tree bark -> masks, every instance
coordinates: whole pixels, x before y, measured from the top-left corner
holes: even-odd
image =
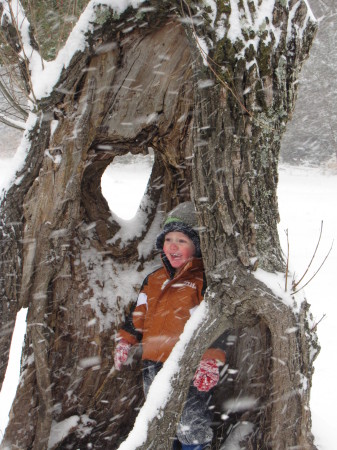
[[[254,398],[254,406],[232,415],[231,420],[249,420],[255,428],[246,441],[246,448],[313,448],[309,404],[314,336],[308,325],[306,303],[290,308],[253,274],[257,266],[272,271],[284,269],[277,231],[277,165],[281,134],[295,101],[297,74],[308,52],[316,28],[304,2],[275,2],[271,22],[259,23],[259,6],[240,12],[253,22],[250,35],[244,25],[237,40],[230,39],[227,32],[220,40],[214,30],[219,20],[228,31],[231,15],[236,12],[220,1],[214,14],[197,2],[192,10],[186,5],[153,2],[136,14],[132,7],[118,17],[109,12],[88,37],[86,50],[76,53],[50,96],[37,102],[38,119],[30,134],[31,145],[21,183],[13,185],[4,198],[1,213],[2,248],[1,263],[6,275],[2,280],[2,334],[0,342],[4,366],[15,313],[22,306],[28,307],[27,332],[21,370],[21,379],[3,444],[16,448],[86,448],[94,443],[94,448],[117,448],[128,434],[143,399],[137,355],[131,368],[118,374],[112,367],[114,336],[145,275],[159,262],[152,248],[139,254],[139,245],[154,242],[163,214],[179,203],[192,197],[199,215],[202,248],[208,284],[205,300],[209,315],[187,347],[162,414],[150,422],[147,440],[140,448],[169,449],[190,380],[204,350],[228,329],[238,337],[228,355],[230,368],[238,370],[236,378],[220,385],[214,398],[220,415],[224,398],[240,401],[241,397]],[[110,211],[100,189],[100,177],[116,155],[147,153],[151,147],[156,152],[153,170],[137,218],[139,230],[131,239],[123,238],[123,225]],[[197,36],[205,38],[211,48],[207,66],[202,62]],[[57,427],[69,425],[67,434],[57,439]],[[216,429],[216,440],[225,426],[222,422]],[[51,120],[57,120],[56,132],[51,133]],[[10,277],[15,270],[16,284]],[[258,45],[249,45],[254,37]]]

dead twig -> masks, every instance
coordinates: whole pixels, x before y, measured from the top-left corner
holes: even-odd
[[[321,324],[319,323],[323,321],[326,316],[326,314],[323,314],[323,315],[319,321],[315,323],[311,329],[309,330],[312,331],[312,332],[316,330],[318,325]]]
[[[325,263],[330,254],[333,247],[333,243],[335,242],[332,242],[331,246],[328,252],[323,261],[317,270],[313,275],[302,287],[297,290],[293,292],[292,293],[292,294],[296,294],[297,293],[309,284],[312,280],[318,273],[321,269]],[[298,283],[297,284],[298,286]]]
[[[297,281],[293,279],[291,291],[291,294],[295,294],[297,293],[309,284],[312,280],[318,273],[321,269],[326,261],[332,250],[334,241],[333,241],[329,250],[323,261],[319,267],[312,276],[303,286],[298,289],[297,288],[303,280],[307,274],[315,258],[321,241],[323,230],[323,221],[321,221],[321,225],[319,237],[313,254],[309,263],[305,271],[299,280]],[[289,233],[287,228],[285,232],[287,240],[287,254],[285,274],[285,292],[287,292],[288,288],[289,263],[290,258],[290,254]]]
[[[310,268],[313,261],[316,255],[321,240],[323,228],[323,221],[321,221],[321,225],[320,232],[317,244],[316,243],[316,247],[310,262],[307,267],[304,273],[300,279],[296,282],[294,281],[292,286],[292,290],[295,291],[297,287],[302,281],[308,272],[309,268]]]
[[[36,99],[31,78],[29,66],[29,59],[25,51],[25,46],[22,37],[20,29],[22,25],[18,23],[19,19],[19,11],[15,14],[12,7],[11,2],[8,2],[8,7],[10,12],[12,24],[14,26],[21,49],[23,57],[18,55],[19,58],[24,64],[30,91],[31,97],[32,95],[32,100],[36,103]],[[43,68],[43,61],[41,56],[41,62]],[[26,15],[23,20],[28,20]]]

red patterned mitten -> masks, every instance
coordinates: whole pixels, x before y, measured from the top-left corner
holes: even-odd
[[[207,359],[205,360],[201,360],[194,376],[193,381],[194,386],[200,391],[204,391],[207,392],[217,384],[219,380],[219,369],[217,363],[215,359]]]
[[[125,339],[121,339],[118,343],[115,349],[114,356],[114,363],[115,367],[117,370],[121,370],[122,365],[127,361],[129,351],[131,347],[131,344],[126,341]]]

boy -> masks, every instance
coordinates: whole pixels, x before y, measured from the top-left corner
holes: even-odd
[[[194,228],[197,224],[194,206],[190,201],[179,205],[169,213],[162,232],[157,238],[157,248],[162,251],[162,267],[149,275],[144,281],[136,304],[119,333],[119,342],[116,347],[114,357],[115,367],[118,371],[126,361],[131,346],[140,342],[142,343],[143,375],[144,392],[146,396],[153,379],[161,368],[181,334],[188,319],[203,299],[205,288],[205,280],[198,233]],[[211,416],[207,405],[209,398],[208,391],[216,385],[219,379],[219,366],[225,363],[225,354],[221,349],[209,348],[204,354],[194,377],[177,430],[177,437],[181,444],[182,450],[200,450],[209,448],[212,439]]]

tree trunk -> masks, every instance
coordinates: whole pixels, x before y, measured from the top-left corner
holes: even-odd
[[[205,301],[207,316],[181,356],[180,367],[173,380],[174,388],[161,413],[150,422],[147,440],[135,448],[169,449],[188,385],[204,349],[230,329],[233,346],[228,351],[229,368],[237,375],[220,383],[214,398],[218,417],[227,411],[230,420],[215,424],[215,440],[225,435],[234,422],[251,421],[253,430],[246,438],[246,448],[314,448],[311,432],[309,401],[315,336],[308,326],[306,302],[290,307],[253,274],[257,266],[269,271],[283,271],[283,263],[277,232],[277,165],[280,140],[286,121],[293,108],[299,69],[307,55],[316,28],[304,2],[276,2],[267,20],[261,21],[262,5],[239,6],[243,18],[241,32],[234,36],[230,24],[237,11],[229,2],[217,2],[217,12],[196,2],[193,10],[187,5],[154,1],[136,13],[131,7],[119,16],[110,11],[99,17],[99,24],[87,38],[87,49],[74,55],[49,97],[37,102],[37,120],[29,135],[31,144],[21,182],[13,185],[4,198],[1,212],[2,238],[1,262],[6,276],[2,278],[2,334],[0,342],[4,363],[16,310],[28,306],[27,332],[21,368],[21,379],[3,444],[15,448],[118,448],[129,432],[143,400],[137,354],[131,367],[119,373],[113,370],[114,336],[144,277],[159,263],[153,247],[163,214],[182,201],[193,198],[199,215],[201,240],[208,285]],[[147,153],[151,147],[155,152],[155,160],[146,192],[135,221],[138,226],[132,238],[124,238],[125,227],[109,209],[100,189],[101,174],[117,155]],[[208,66],[202,61],[197,34],[209,45]],[[224,406],[224,399],[241,403],[249,397],[249,405],[232,412]],[[51,133],[51,120],[57,120],[56,132]]]

